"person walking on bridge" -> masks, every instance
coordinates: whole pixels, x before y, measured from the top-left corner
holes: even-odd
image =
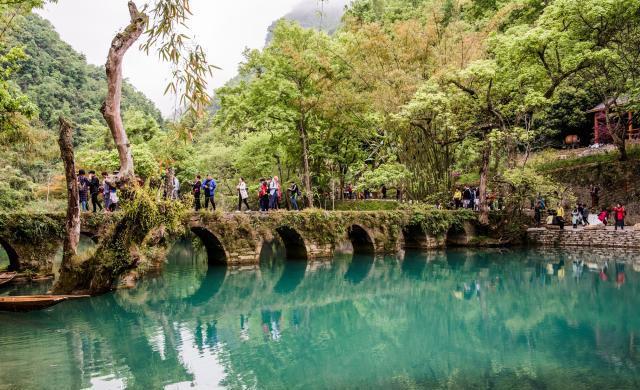
[[[297,199],[299,195],[300,197],[300,192],[299,188],[296,183],[292,181],[290,186],[289,189],[289,193],[292,209],[297,211],[299,208],[297,203]]]
[[[85,170],[81,169],[79,171],[78,183],[79,199],[82,212],[89,211],[88,206],[89,181],[85,175]]]
[[[278,200],[280,188],[278,176],[274,176],[271,180],[269,184],[269,208],[270,210],[274,210],[278,208]]]
[[[96,214],[98,207],[101,212],[103,209],[102,203],[101,203],[99,198],[100,190],[100,180],[96,175],[94,170],[89,171],[89,191],[91,196],[91,200],[93,211]]]
[[[111,211],[110,210],[110,186],[108,182],[107,183],[108,174],[107,172],[103,172],[101,173],[103,182],[102,187],[102,193],[104,202],[105,212]]]
[[[215,191],[217,187],[217,184],[210,174],[208,174],[207,179],[203,182],[202,187],[204,189],[205,203],[204,207],[207,211],[209,207],[209,203],[211,203],[212,208],[215,212],[216,208],[215,199]]]
[[[267,181],[263,178],[261,178],[260,181],[259,192],[258,190],[259,207],[260,211],[265,212],[263,211],[268,211],[269,203],[269,192],[268,185]]]
[[[241,177],[238,186],[237,184],[238,196],[239,196],[238,203],[238,211],[242,211],[242,206],[243,202],[246,207],[247,207],[247,211],[250,211],[251,209],[247,201],[248,197],[249,197],[247,189],[247,186],[243,178]]]
[[[202,184],[200,175],[197,175],[193,184],[192,185],[192,193],[194,197],[194,207],[196,211],[199,211],[201,207],[200,199],[201,191]]]

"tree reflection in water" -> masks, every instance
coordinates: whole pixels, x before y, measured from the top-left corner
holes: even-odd
[[[276,243],[263,256],[261,269],[245,272],[210,267],[205,253],[189,242],[180,242],[170,252],[163,274],[143,280],[137,288],[86,300],[66,303],[45,311],[20,315],[0,313],[0,360],[0,382],[11,388],[79,388],[123,385],[134,388],[195,387],[265,388],[426,387],[531,387],[635,387],[640,361],[638,350],[640,281],[634,265],[621,263],[635,259],[637,254],[621,253],[598,259],[590,251],[456,250],[433,252],[406,252],[404,259],[340,256],[321,266],[286,261]],[[591,265],[579,269],[573,264],[582,258]]]

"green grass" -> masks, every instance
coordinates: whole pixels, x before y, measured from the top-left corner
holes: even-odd
[[[574,158],[560,159],[559,160],[557,152],[544,152],[533,161],[532,162],[536,169],[543,172],[571,168],[578,166],[596,164],[608,164],[618,161],[619,157],[619,153],[616,149],[615,151],[601,153],[588,156]],[[629,160],[633,160],[640,159],[640,146],[636,145],[626,147]]]
[[[367,200],[351,200],[335,201],[335,210],[342,211],[387,211],[399,209],[398,208],[400,204],[394,200],[384,200],[371,199]],[[332,207],[330,203],[328,203],[328,207]]]

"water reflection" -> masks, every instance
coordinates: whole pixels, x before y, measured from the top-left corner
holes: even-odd
[[[375,256],[371,254],[367,255],[362,255],[354,254],[351,260],[348,268],[344,276],[345,280],[346,280],[353,284],[358,284],[362,282],[368,275],[372,269],[374,264]]]
[[[0,383],[9,388],[183,388],[188,387],[269,388],[414,388],[467,387],[636,388],[640,364],[638,333],[640,329],[640,275],[634,270],[637,253],[510,250],[407,252],[403,258],[343,255],[323,264],[286,261],[277,243],[264,253],[260,269],[246,272],[227,271],[208,265],[206,253],[183,241],[169,253],[164,273],[145,280],[136,288],[88,300],[70,302],[42,312],[19,315],[0,313]]]

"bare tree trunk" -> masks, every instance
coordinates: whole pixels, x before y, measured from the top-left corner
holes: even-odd
[[[133,160],[129,141],[122,121],[121,112],[122,85],[123,81],[122,68],[123,57],[132,44],[142,35],[149,18],[143,13],[139,12],[134,2],[129,0],[128,4],[131,21],[124,31],[117,34],[112,41],[105,66],[106,70],[108,89],[106,99],[102,106],[101,111],[114,139],[119,154],[120,168],[118,181],[133,182],[135,178]]]
[[[483,149],[482,156],[482,163],[480,171],[480,184],[479,188],[480,204],[480,211],[479,222],[484,225],[487,225],[489,222],[489,209],[487,201],[487,191],[488,175],[491,152],[491,145],[489,140],[485,140],[485,145]]]
[[[64,163],[67,192],[67,205],[66,222],[65,226],[66,230],[63,245],[63,257],[61,267],[63,269],[68,268],[71,264],[74,257],[77,256],[77,249],[79,241],[81,224],[80,219],[79,190],[78,181],[76,173],[72,137],[72,127],[63,117],[59,117],[60,133],[58,141],[62,158]]]
[[[311,184],[310,179],[310,172],[308,150],[308,143],[306,130],[304,126],[303,119],[301,118],[298,124],[298,128],[302,144],[303,171],[303,179],[305,190],[305,197],[309,206],[307,206],[313,208],[313,196]]]

